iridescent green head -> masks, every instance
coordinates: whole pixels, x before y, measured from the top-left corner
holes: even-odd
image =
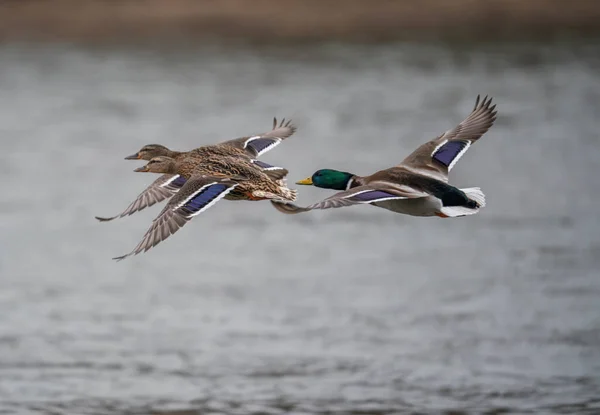
[[[330,169],[322,169],[315,172],[312,176],[297,182],[298,185],[312,185],[317,187],[338,190],[346,190],[349,182],[354,176],[353,174]]]

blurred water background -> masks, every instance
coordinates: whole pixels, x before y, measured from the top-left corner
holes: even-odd
[[[382,44],[322,43],[299,45],[154,44],[141,46],[5,41],[0,51],[0,413],[105,414],[202,414],[583,413],[600,413],[600,226],[596,209],[600,200],[598,121],[600,110],[600,57],[596,38],[572,41],[467,43],[394,42]],[[122,160],[144,144],[158,142],[179,150],[269,130],[273,116],[292,118],[298,126],[297,133],[262,159],[289,168],[291,183],[325,166],[364,175],[396,164],[419,145],[457,124],[470,112],[477,94],[493,96],[500,114],[493,128],[463,157],[451,175],[451,182],[459,187],[481,186],[489,203],[477,216],[449,220],[409,217],[366,206],[285,217],[265,202],[221,202],[150,252],[116,263],[110,258],[132,250],[163,205],[104,225],[93,216],[118,214],[155,177],[131,172],[142,163]],[[330,191],[301,186],[300,205],[329,196]]]

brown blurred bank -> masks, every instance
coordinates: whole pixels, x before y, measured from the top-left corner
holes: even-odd
[[[347,40],[370,41],[404,39],[508,39],[531,37],[590,34],[600,32],[600,0],[0,0],[0,39],[100,41],[112,41],[181,38],[212,38],[239,39],[254,41],[284,41]]]

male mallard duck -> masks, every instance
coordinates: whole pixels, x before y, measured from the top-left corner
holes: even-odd
[[[418,216],[456,217],[475,214],[485,205],[485,196],[479,188],[459,189],[448,184],[448,174],[463,154],[493,125],[497,113],[487,96],[481,102],[478,95],[473,112],[457,126],[434,139],[422,145],[397,166],[379,171],[369,176],[363,177],[351,173],[328,169],[319,170],[310,177],[296,183],[341,191],[322,201],[306,207],[299,207],[295,205],[272,202],[275,208],[284,213],[292,214],[304,212],[315,209],[328,209],[360,204],[369,204],[399,213]]]
[[[136,153],[125,158],[127,160],[150,160],[155,157],[164,156],[179,160],[192,156],[201,160],[208,157],[241,157],[248,160],[262,170],[273,180],[281,180],[289,173],[286,169],[270,165],[255,158],[274,148],[284,140],[294,134],[296,127],[292,122],[283,120],[278,124],[274,117],[272,131],[252,136],[243,137],[219,143],[215,145],[203,146],[187,152],[173,151],[164,146],[157,144],[152,144],[144,146]],[[185,182],[184,178],[179,175],[166,174],[161,176],[149,186],[121,213],[112,217],[95,217],[103,222],[130,215],[171,197],[180,190]]]
[[[140,242],[132,252],[114,259],[121,260],[131,255],[135,255],[150,249],[173,234],[195,216],[207,209],[223,198],[238,200],[273,200],[285,202],[294,201],[296,197],[296,191],[277,183],[271,179],[251,162],[237,157],[212,157],[205,159],[199,164],[197,159],[190,157],[181,160],[160,156],[152,159],[144,166],[134,170],[138,172],[146,172],[163,173],[182,176],[186,181],[179,191],[168,203],[152,224]]]

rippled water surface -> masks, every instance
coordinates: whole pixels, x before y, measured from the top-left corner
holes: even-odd
[[[600,413],[600,279],[599,168],[600,60],[593,44],[452,47],[416,45],[299,47],[256,49],[210,47],[109,49],[4,44],[0,54],[0,413],[106,414],[125,413],[340,414],[437,413]],[[270,129],[272,116],[294,118],[299,132],[262,159],[288,168],[293,182],[324,166],[364,174],[396,164],[421,143],[456,125],[468,114],[478,93],[492,95],[500,111],[495,127],[454,168],[450,181],[460,187],[481,186],[489,205],[474,217],[450,219],[407,217],[368,205],[285,217],[265,202],[220,202],[155,249],[117,264],[110,259],[134,248],[161,206],[104,225],[93,216],[117,214],[154,178],[131,171],[141,163],[122,160],[146,143],[159,142],[180,150]],[[326,190],[302,187],[299,202],[304,205],[331,194]]]

